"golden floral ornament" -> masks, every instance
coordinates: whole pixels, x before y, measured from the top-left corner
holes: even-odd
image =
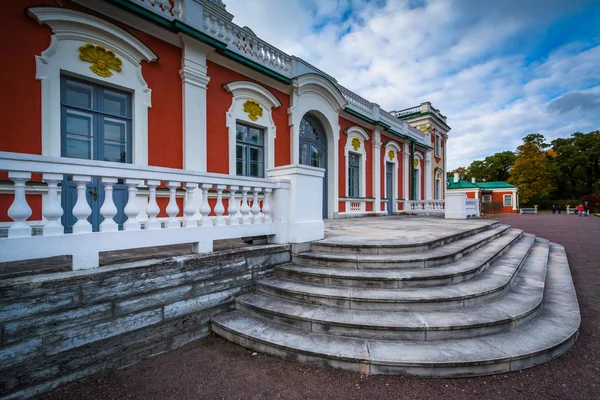
[[[111,71],[122,72],[122,60],[116,57],[115,53],[107,49],[100,45],[96,46],[90,43],[88,43],[84,46],[79,47],[79,58],[83,61],[93,63],[89,68],[96,74],[102,77],[109,77],[113,75]]]
[[[417,168],[419,167],[419,159],[415,158],[413,162],[414,163],[414,167]]]
[[[424,124],[419,126],[418,125],[418,129],[422,131],[423,132],[430,132],[431,130],[431,125],[429,124]]]
[[[441,175],[440,171],[437,171],[436,174],[436,179],[440,180],[441,179]]]
[[[353,147],[356,152],[361,146],[361,143],[359,139],[357,138],[353,138],[351,142],[351,144]]]
[[[257,102],[253,100],[246,100],[243,104],[243,111],[247,113],[248,113],[248,118],[253,121],[257,121],[259,117],[262,117],[263,113],[263,109],[258,102]]]
[[[389,150],[388,152],[388,156],[390,161],[394,161],[393,160],[395,156],[395,152],[393,150]]]

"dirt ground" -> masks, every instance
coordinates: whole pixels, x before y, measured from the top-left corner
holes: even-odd
[[[84,380],[61,387],[40,397],[46,399],[146,399],[409,399],[494,399],[600,399],[600,218],[569,215],[538,214],[501,216],[495,219],[565,246],[580,304],[582,322],[579,339],[575,346],[563,356],[549,363],[519,372],[485,377],[453,379],[425,379],[397,376],[370,376],[316,367],[283,360],[260,354],[253,356],[245,349],[215,336],[188,345],[174,351],[145,360],[125,369],[94,375]]]

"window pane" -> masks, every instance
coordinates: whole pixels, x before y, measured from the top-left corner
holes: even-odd
[[[263,149],[261,148],[253,147],[249,147],[249,158],[251,162],[262,162],[263,160]]]
[[[129,117],[128,106],[128,96],[127,94],[115,92],[104,88],[103,93],[103,101],[102,110],[107,113]]]
[[[236,161],[236,174],[239,175],[245,175],[245,165],[246,165],[242,160],[238,159]]]
[[[113,141],[128,142],[127,133],[127,121],[117,120],[116,119],[104,118],[103,122],[104,132],[104,139],[107,140]]]
[[[93,145],[91,137],[87,137],[76,135],[72,135],[66,134],[66,152],[65,157],[77,158],[86,159],[93,159]]]
[[[88,137],[93,136],[92,127],[93,118],[93,114],[89,113],[80,112],[72,110],[67,110],[66,113],[66,122],[65,120],[66,132],[67,134],[71,134],[80,135]]]
[[[323,167],[323,153],[318,149],[314,146],[311,146],[311,163],[310,165],[314,167]]]
[[[245,126],[241,125],[238,124],[236,127],[236,140],[241,141],[246,141],[247,133],[247,129]]]
[[[127,146],[125,143],[105,142],[104,147],[104,161],[119,162],[123,163],[127,161]]]
[[[249,176],[258,177],[263,177],[263,166],[262,162],[250,162],[250,171]]]
[[[90,109],[93,108],[93,86],[69,80],[66,80],[65,97],[63,100],[65,104],[74,106],[82,108],[86,108]]]
[[[301,146],[300,155],[300,164],[304,165],[308,165],[308,147],[309,145],[305,143]]]
[[[254,128],[248,128],[248,142],[249,142],[253,144],[263,145],[262,135],[262,131],[258,129]]]

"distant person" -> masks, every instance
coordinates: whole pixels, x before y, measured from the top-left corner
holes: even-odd
[[[553,204],[552,207],[552,213],[555,214],[556,212],[556,208],[557,210],[556,205]]]
[[[584,211],[584,206],[581,204],[580,203],[577,207],[577,214],[581,217]]]
[[[560,216],[562,209],[562,205],[559,204],[558,207],[558,212]]]
[[[589,213],[589,207],[587,202],[585,202],[584,207],[584,215],[587,217]]]

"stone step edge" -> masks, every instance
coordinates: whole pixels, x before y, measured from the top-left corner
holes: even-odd
[[[379,270],[377,269],[360,269],[359,271],[365,272],[365,276],[355,275],[357,276],[343,275],[349,271],[354,271],[354,269],[344,268],[337,268],[335,274],[325,272],[322,268],[316,267],[308,267],[312,270],[302,270],[305,266],[294,262],[274,267],[277,277],[277,271],[291,272],[293,274],[308,276],[314,276],[324,278],[331,278],[348,280],[383,281],[411,281],[447,279],[465,275],[484,269],[503,254],[522,237],[523,232],[519,230],[517,234],[497,252],[478,265],[461,271],[443,273],[421,276],[397,277],[389,277],[373,275],[369,276],[369,272],[380,272],[389,273],[394,271],[388,268]],[[406,268],[401,269],[403,273],[408,273],[412,271],[417,274],[421,271],[440,270],[447,266],[458,263],[463,262],[465,258],[470,256],[472,252],[458,260],[446,265],[433,268],[416,268],[412,269]],[[281,277],[283,279],[295,280],[290,278]],[[488,243],[482,247],[491,245],[493,243]],[[347,287],[340,285],[334,285],[338,287]]]
[[[362,247],[373,249],[393,249],[397,250],[408,249],[416,249],[415,251],[429,250],[444,245],[449,244],[467,237],[492,229],[496,228],[501,225],[499,221],[495,221],[488,225],[468,230],[441,238],[434,239],[430,241],[410,244],[391,244],[363,245]],[[351,249],[355,247],[355,244],[345,243],[332,243],[321,241],[312,242],[311,246],[321,246],[331,248]]]
[[[404,303],[408,304],[429,303],[436,303],[453,302],[461,300],[463,301],[463,308],[464,306],[464,300],[480,297],[504,290],[515,279],[537,240],[534,238],[531,244],[522,258],[510,279],[499,287],[493,290],[489,290],[482,292],[463,294],[453,297],[447,297],[435,299],[427,298],[421,298],[405,299],[402,301],[392,301],[388,299],[377,299],[345,297],[332,295],[326,296],[322,294],[308,294],[311,296],[319,298],[326,298],[338,300],[357,300],[367,302],[380,303],[384,304],[389,303]],[[274,288],[273,290],[284,292],[288,292],[300,295],[306,295],[306,292],[284,288]],[[262,293],[269,294],[261,290],[265,287],[269,289],[273,287],[266,284],[269,280],[257,282],[257,290]],[[528,236],[531,237],[532,235],[525,234],[524,236]],[[385,289],[388,290],[395,290],[393,289]],[[395,289],[399,290],[403,289]]]
[[[360,264],[369,263],[387,265],[393,265],[393,267],[398,268],[398,264],[421,263],[423,268],[437,266],[441,262],[453,259],[459,254],[463,256],[467,255],[510,231],[511,226],[503,226],[499,231],[476,242],[470,243],[463,247],[449,251],[445,253],[432,256],[419,256],[409,253],[396,255],[396,257],[392,254],[376,254],[378,255],[367,254],[318,253],[308,252],[297,254],[292,256],[292,261],[298,263],[315,261],[319,261],[333,263],[338,263],[356,264],[352,269],[359,269]],[[467,241],[473,237],[469,237],[461,240]],[[413,259],[408,257],[413,255]],[[455,244],[461,241],[456,241]]]

